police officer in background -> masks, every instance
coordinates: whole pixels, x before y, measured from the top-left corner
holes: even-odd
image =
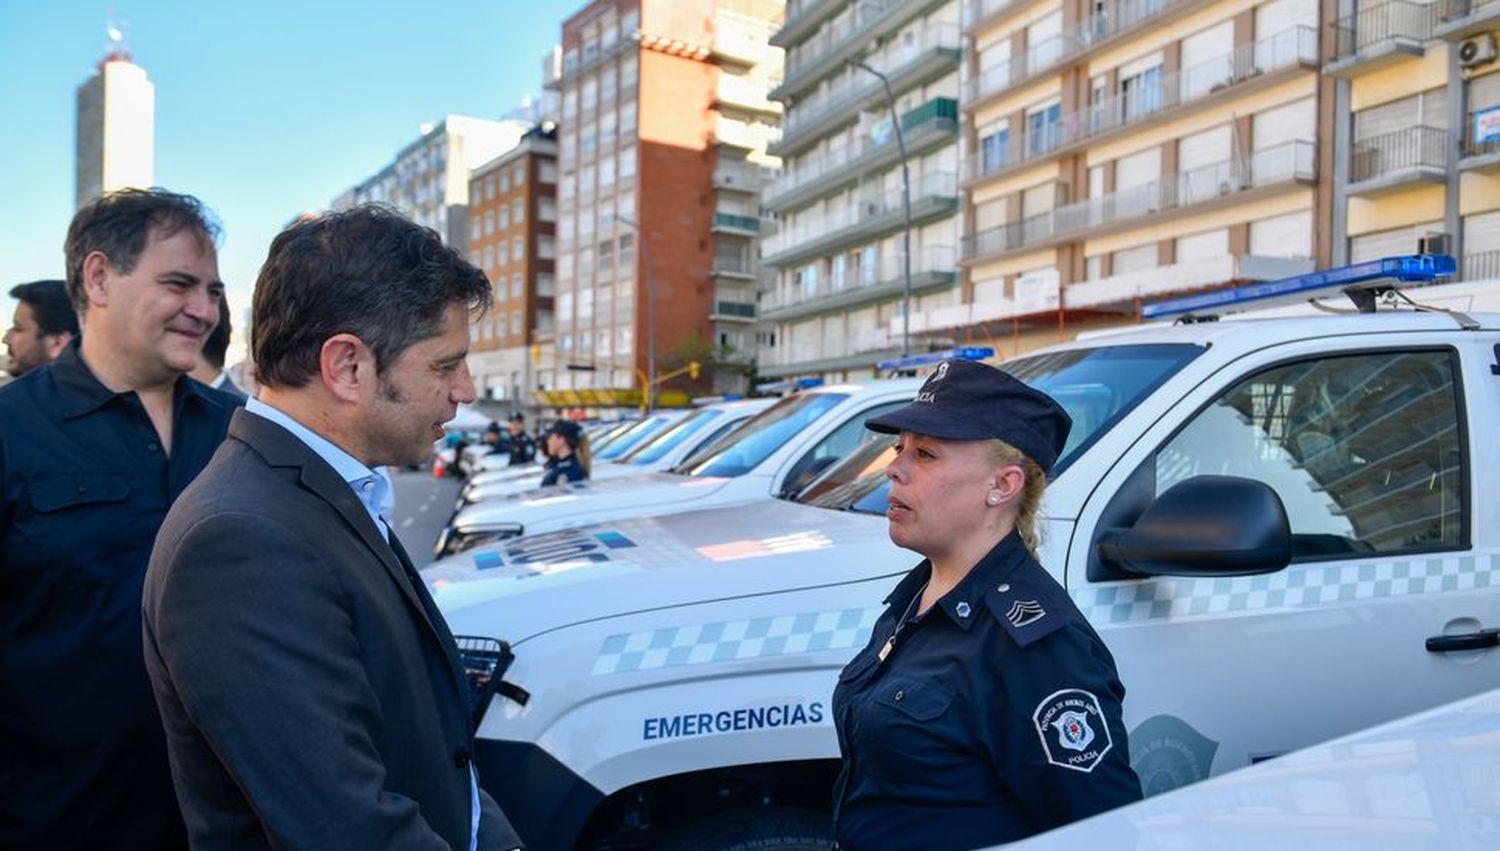
[[[556,420],[545,434],[545,450],[548,456],[541,485],[548,486],[560,483],[575,483],[589,478],[591,466],[587,438],[578,423],[564,419]]]
[[[507,423],[507,430],[509,437],[509,442],[510,466],[518,466],[534,462],[537,447],[536,443],[526,431],[524,416],[518,412],[510,414]]]
[[[890,467],[889,534],[895,544],[926,556],[893,590],[868,644],[841,672],[832,703],[844,763],[835,788],[835,833],[841,849],[969,849],[1010,842],[1140,799],[1121,716],[1124,692],[1110,652],[1058,583],[1037,563],[1035,526],[1046,479],[1066,443],[1071,419],[1053,399],[991,366],[964,360],[941,363],[910,406],[866,423],[871,430],[899,435]]]

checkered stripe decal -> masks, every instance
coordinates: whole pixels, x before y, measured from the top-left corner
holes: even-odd
[[[1500,555],[1487,555],[1372,563],[1352,563],[1319,567],[1293,567],[1271,574],[1230,578],[1164,578],[1077,589],[1072,592],[1073,599],[1091,623],[1102,624],[1217,615],[1267,609],[1309,607],[1333,603],[1500,586]]]
[[[849,649],[864,645],[883,607],[874,607],[738,620],[695,625],[677,626],[609,636],[604,641],[592,672],[597,675],[631,672],[689,665],[761,658],[815,651]]]

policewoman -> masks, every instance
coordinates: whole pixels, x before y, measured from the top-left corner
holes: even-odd
[[[544,447],[548,459],[544,466],[544,472],[541,485],[546,486],[562,483],[574,483],[590,478],[590,461],[587,438],[578,423],[560,418],[552,424],[546,432]]]
[[[840,849],[969,849],[1013,841],[1141,798],[1120,714],[1125,693],[1110,653],[1065,592],[1036,560],[1037,513],[1048,475],[1066,442],[1071,420],[1054,400],[994,367],[970,361],[945,361],[925,382],[912,405],[866,423],[871,430],[898,435],[895,460],[890,464],[889,533],[894,543],[926,557],[892,591],[867,647],[842,670],[832,703],[843,763],[835,788],[835,830]]]

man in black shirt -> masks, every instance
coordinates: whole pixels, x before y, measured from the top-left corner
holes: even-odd
[[[516,466],[533,463],[536,452],[536,443],[525,430],[524,417],[520,412],[510,414],[507,424],[509,442],[510,466]]]
[[[54,360],[79,333],[77,318],[66,292],[65,282],[58,280],[41,280],[18,285],[10,289],[9,295],[18,300],[11,327],[4,333],[3,341],[8,357],[7,371],[15,378],[30,370]]]
[[[141,586],[154,538],[170,504],[206,464],[226,432],[234,401],[183,376],[196,365],[201,345],[217,323],[221,290],[214,241],[217,229],[196,199],[159,190],[124,190],[91,201],[74,216],[65,244],[68,292],[82,319],[82,337],[51,363],[0,389],[0,755],[0,847],[8,849],[185,848],[160,722],[144,667],[141,640]]]

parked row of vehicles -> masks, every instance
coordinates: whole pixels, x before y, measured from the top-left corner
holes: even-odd
[[[1057,399],[1075,421],[1045,501],[1041,557],[1112,649],[1124,684],[1132,761],[1149,797],[1500,686],[1500,501],[1487,488],[1500,469],[1500,315],[1380,311],[1372,314],[1156,325],[1079,340],[1004,361],[1002,367]],[[478,725],[479,772],[532,848],[830,847],[827,810],[839,756],[828,706],[839,669],[866,640],[888,592],[917,559],[889,543],[885,520],[889,440],[864,429],[864,421],[910,402],[920,377],[810,387],[780,399],[733,402],[641,420],[598,435],[599,459],[632,434],[634,448],[595,463],[594,480],[571,487],[535,488],[521,469],[475,474],[425,576],[454,633],[503,640],[499,690]],[[1347,800],[1376,792],[1347,784],[1336,793]],[[1473,807],[1497,816],[1493,793]]]

